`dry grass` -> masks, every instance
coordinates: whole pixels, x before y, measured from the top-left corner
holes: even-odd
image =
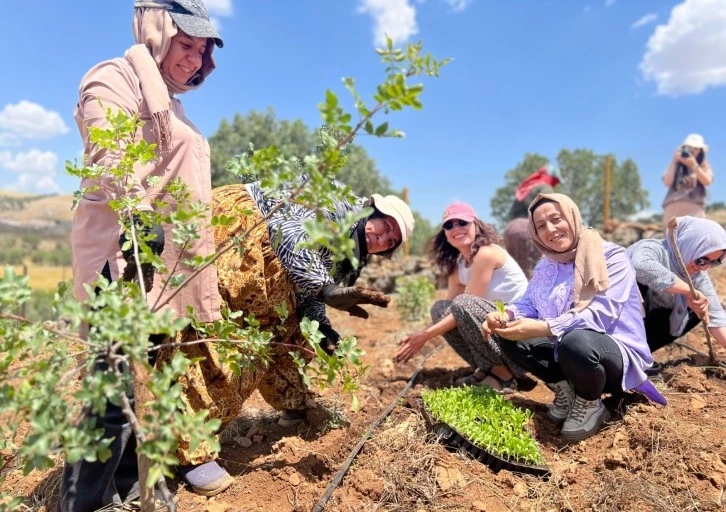
[[[39,219],[48,220],[71,221],[73,216],[71,209],[73,199],[73,195],[60,195],[40,197],[36,199],[31,195],[4,191],[0,193],[0,203],[4,197],[16,200],[21,199],[23,204],[22,208],[14,208],[3,211],[3,217],[7,220],[21,221],[25,222]]]
[[[368,444],[366,450],[367,455],[359,463],[358,469],[376,477],[383,488],[378,502],[385,510],[392,511],[414,510],[423,509],[428,511],[450,509],[439,501],[443,494],[436,482],[435,466],[443,448],[435,442],[427,443],[423,441],[429,436],[422,418],[412,414],[408,419],[375,435]]]
[[[718,210],[709,212],[706,215],[706,217],[717,222],[722,225],[726,224],[726,209],[722,210]]]
[[[44,266],[26,265],[25,267],[19,266],[14,267],[16,274],[29,276],[29,285],[33,290],[48,291],[56,290],[59,282],[72,279],[72,271],[70,267],[54,267]]]

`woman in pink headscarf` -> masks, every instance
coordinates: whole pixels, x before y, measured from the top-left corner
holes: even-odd
[[[128,49],[123,56],[97,64],[82,78],[75,118],[85,144],[86,164],[114,165],[114,156],[97,147],[90,139],[89,129],[109,127],[105,117],[107,109],[137,116],[145,123],[135,137],[157,144],[157,159],[134,169],[134,187],[130,194],[141,199],[141,209],[152,210],[157,204],[166,203],[171,210],[176,209],[176,202],[163,188],[174,180],[183,180],[189,187],[189,202],[211,203],[211,171],[209,146],[205,138],[186,116],[178,96],[200,87],[215,67],[212,55],[215,45],[222,48],[223,42],[210,21],[203,0],[136,0],[133,28],[136,44]],[[58,507],[63,512],[83,512],[131,501],[138,497],[138,473],[136,465],[135,438],[126,419],[118,406],[108,402],[104,416],[96,417],[96,427],[103,428],[105,438],[114,438],[110,446],[111,456],[106,462],[82,460],[65,466]],[[120,228],[118,214],[109,207],[109,202],[129,193],[107,178],[99,182],[84,178],[81,188],[95,187],[85,193],[76,210],[72,227],[73,271],[77,297],[82,300],[88,297],[84,285],[95,282],[99,273],[108,280],[116,280],[123,274],[127,259],[119,246]],[[209,322],[220,319],[220,300],[215,267],[209,267],[171,300],[165,308],[183,316],[188,306],[193,306],[198,320]],[[175,262],[214,253],[214,239],[211,227],[200,229],[198,239],[183,247],[162,242],[172,237],[165,227],[155,226],[149,229],[157,237],[149,243],[171,269]],[[194,490],[206,495],[213,495],[227,488],[234,479],[214,461],[182,468],[181,473]],[[148,296],[153,304],[163,289],[158,278]],[[178,271],[186,275],[193,271],[182,264]],[[148,185],[151,177],[159,178],[153,189]],[[209,215],[204,225],[211,226]]]

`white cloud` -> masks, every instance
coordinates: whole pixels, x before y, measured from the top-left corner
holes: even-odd
[[[16,104],[7,104],[0,113],[0,130],[8,131],[24,138],[30,138],[34,139],[43,138],[48,138],[67,133],[70,130],[61,117],[57,112],[47,110],[40,105],[26,100],[22,100]]]
[[[469,6],[473,0],[445,0],[449,5],[456,12],[461,12]]]
[[[413,35],[418,34],[418,27],[416,23],[416,9],[409,4],[408,0],[361,0],[361,4],[359,8],[359,12],[368,14],[374,19],[374,40],[377,45],[385,45],[386,35],[392,39],[394,44],[404,42]]]
[[[655,22],[657,18],[657,13],[648,13],[640,18],[631,25],[631,29],[636,29],[645,25]]]
[[[205,4],[210,15],[212,14],[223,17],[227,16],[231,16],[233,12],[232,0],[205,0]]]
[[[210,20],[210,21],[213,26],[220,35],[221,35],[222,31],[222,25],[220,19],[216,17],[212,16],[211,15]]]
[[[686,0],[673,8],[667,24],[657,26],[646,45],[647,48],[639,67],[644,79],[655,81],[658,94],[674,96],[685,94],[699,94],[709,87],[716,87],[726,85],[726,3],[722,0]]]
[[[30,192],[57,192],[61,189],[55,181],[57,163],[58,159],[56,154],[50,151],[42,151],[35,149],[13,155],[10,151],[0,152],[0,166],[17,173],[17,181],[9,186],[14,190]]]
[[[606,0],[604,5],[605,5],[606,9],[608,7],[610,7],[616,3],[616,0]]]
[[[8,147],[15,146],[19,145],[21,141],[20,137],[13,133],[7,132],[0,132],[0,147]]]

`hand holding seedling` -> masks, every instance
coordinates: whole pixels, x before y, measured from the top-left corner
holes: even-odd
[[[492,328],[492,332],[505,339],[515,341],[521,341],[539,337],[551,336],[552,334],[548,325],[545,321],[541,320],[526,318],[520,318],[515,320],[506,322],[503,327],[496,327]],[[487,320],[490,318],[488,314]]]
[[[404,363],[416,354],[429,338],[429,337],[425,331],[418,331],[399,339],[398,344],[399,348],[394,356],[394,361]]]
[[[482,334],[485,339],[488,339],[492,334],[496,334],[496,330],[506,327],[509,321],[509,317],[503,307],[502,307],[500,311],[498,306],[498,310],[487,314],[485,320],[482,324],[481,329]]]

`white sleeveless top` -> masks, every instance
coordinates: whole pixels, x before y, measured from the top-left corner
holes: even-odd
[[[504,265],[501,268],[493,270],[488,289],[481,297],[487,300],[508,303],[515,301],[521,297],[526,290],[528,283],[526,277],[517,262],[501,247],[495,244],[491,244],[504,252],[507,257]],[[467,287],[471,279],[471,268],[466,266],[465,258],[459,258],[458,263],[458,275],[460,282]]]

